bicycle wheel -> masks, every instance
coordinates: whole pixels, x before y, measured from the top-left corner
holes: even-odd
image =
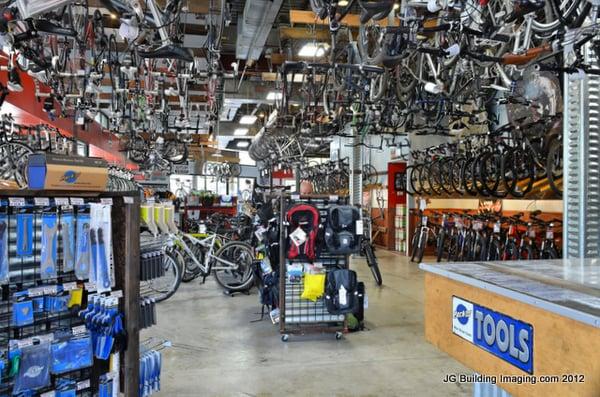
[[[427,243],[427,237],[426,233],[422,233],[421,236],[419,244],[417,250],[417,256],[416,254],[417,263],[421,263]]]
[[[214,272],[217,282],[224,288],[230,291],[239,291],[248,290],[254,282],[252,266],[253,260],[253,251],[251,246],[245,243],[237,241],[232,241],[227,243],[216,252],[213,266],[218,267],[226,267],[227,263],[220,262],[220,260],[234,263],[239,267],[236,269],[215,269]]]
[[[446,232],[443,228],[438,235],[437,238],[436,246],[437,262],[441,262],[444,252],[444,248],[446,236]]]
[[[202,271],[202,270],[196,263],[193,259],[188,256],[190,255],[184,252],[184,271],[182,277],[182,281],[187,283],[195,279],[200,276],[207,276]],[[197,245],[192,245],[190,248],[195,258],[198,262],[203,263],[205,258],[205,254],[201,247]]]
[[[481,166],[479,169],[479,177],[487,192],[489,192],[492,196],[500,198],[505,197],[508,193],[508,191],[504,189],[499,189],[500,185],[502,168],[502,154],[498,152],[489,152],[484,154],[481,160]]]
[[[562,196],[563,192],[561,186],[562,186],[563,166],[563,145],[559,137],[558,139],[553,139],[549,146],[546,164],[546,172],[551,189],[558,195]]]
[[[450,237],[450,239],[448,243],[447,255],[447,259],[449,262],[453,262],[458,260],[459,250],[459,238],[457,234],[455,234]]]
[[[15,181],[20,188],[27,186],[27,165],[29,155],[33,153],[33,150],[27,145],[16,142],[8,142],[0,145],[0,176],[2,179]]]
[[[363,167],[362,171],[363,175],[362,176],[363,184],[365,185],[369,185],[376,184],[378,180],[378,177],[376,168],[370,164],[364,164]]]
[[[535,177],[534,164],[531,155],[519,148],[507,151],[503,157],[503,161],[501,174],[503,175],[505,185],[508,192],[515,197],[524,197],[532,189]]]
[[[364,242],[364,249],[367,263],[372,273],[376,283],[378,286],[382,286],[382,277],[374,251],[373,247],[370,242]]]
[[[520,256],[518,248],[514,240],[513,239],[509,239],[504,247],[502,251],[502,255],[501,257],[503,261],[510,260],[518,260]]]
[[[472,157],[465,160],[461,172],[461,181],[463,189],[466,192],[470,195],[475,196],[477,195],[477,191],[474,186],[473,181],[473,163],[475,162],[475,158]]]
[[[488,248],[486,257],[488,261],[496,261],[500,259],[500,241],[494,238],[490,243]]]
[[[160,277],[158,277],[146,282],[140,282],[140,292],[145,296],[149,296],[153,298],[158,302],[163,301],[171,297],[176,292],[180,285],[182,280],[182,274],[181,269],[175,256],[172,253],[166,252],[163,255],[163,265],[164,274]]]

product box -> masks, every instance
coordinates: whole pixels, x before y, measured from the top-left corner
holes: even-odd
[[[62,190],[105,191],[108,179],[108,164],[104,159],[98,158],[91,158],[75,156],[65,156],[48,153],[30,154],[28,162],[28,183],[30,189]]]

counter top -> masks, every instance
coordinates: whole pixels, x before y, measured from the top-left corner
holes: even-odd
[[[542,260],[530,261],[445,263],[433,264],[421,263],[420,268],[425,271],[429,272],[523,302],[548,311],[600,328],[600,259],[564,259],[562,260]]]

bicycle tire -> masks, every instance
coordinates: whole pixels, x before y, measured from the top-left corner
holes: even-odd
[[[426,233],[423,233],[421,236],[420,241],[421,239],[421,244],[419,245],[417,254],[416,259],[417,257],[417,263],[421,263],[423,258],[427,243],[427,238]]]
[[[234,275],[228,270],[213,270],[216,281],[224,288],[229,291],[244,291],[250,289],[254,282],[254,278],[252,266],[253,259],[253,249],[249,244],[239,241],[230,241],[222,246],[215,255],[215,257],[224,259],[237,264],[242,270],[244,274],[239,274],[238,270],[234,271],[241,276],[241,280],[237,281],[234,276],[234,280],[227,280]],[[228,251],[233,249],[233,253]]]
[[[500,260],[500,245],[499,241],[495,238],[492,238],[488,245],[486,256],[487,261],[496,261]]]
[[[182,276],[182,282],[190,282],[200,276],[205,276],[200,267],[192,260],[185,260],[185,265],[184,272]],[[200,263],[204,263],[205,254],[203,250],[195,245],[191,245],[190,249]]]
[[[486,191],[491,195],[495,197],[502,198],[507,196],[508,192],[509,191],[499,190],[501,180],[502,162],[503,155],[498,152],[486,152],[481,159],[482,163],[479,169],[479,177]]]
[[[448,245],[447,254],[447,259],[449,262],[453,262],[458,260],[458,258],[459,238],[457,234],[452,234],[450,238]]]
[[[483,162],[484,158],[487,154],[487,152],[479,155],[472,164],[472,182],[475,187],[475,189],[479,195],[486,197],[490,196],[490,193],[481,177],[482,173],[482,169],[484,166]]]
[[[429,185],[429,180],[428,176],[430,171],[428,165],[426,164],[422,164],[419,170],[419,182],[421,189],[421,193],[424,195],[428,196],[432,195],[432,189],[430,183]]]
[[[461,182],[461,175],[462,169],[467,158],[461,157],[459,158],[453,158],[450,163],[449,168],[449,178],[451,186],[455,194],[456,193],[462,195],[466,192],[465,191]]]
[[[376,283],[378,286],[382,286],[382,277],[374,251],[373,247],[370,242],[366,242],[364,248],[367,263],[372,273]]]
[[[444,252],[444,246],[446,233],[443,227],[437,237],[436,244],[436,252],[437,262],[441,262]]]
[[[170,298],[178,289],[182,280],[182,274],[177,260],[174,255],[168,252],[164,252],[163,257],[163,266],[165,270],[165,275],[173,271],[173,281],[165,286],[165,288],[160,288],[155,285],[165,276],[142,283],[146,286],[155,293],[158,295],[152,295],[156,302],[164,301]]]
[[[531,156],[519,148],[515,148],[515,149],[507,151],[503,157],[503,168],[502,173],[507,191],[513,196],[520,198],[525,196],[533,187],[535,176],[534,165]]]
[[[506,243],[502,250],[502,254],[501,257],[503,261],[510,260],[515,260],[519,259],[519,250],[514,239],[510,238]]]
[[[415,233],[413,235],[411,241],[411,255],[410,262],[414,262],[418,248],[418,242],[419,236],[421,232],[421,228],[419,227]]]
[[[472,175],[473,173],[473,168],[472,166],[475,161],[475,157],[467,158],[463,166],[461,172],[461,181],[463,188],[465,192],[472,196],[476,196],[478,191],[474,188]]]
[[[563,169],[563,145],[560,137],[552,140],[549,146],[546,164],[546,172],[549,184],[554,193],[560,196],[563,194],[563,190],[559,187],[558,182],[562,183]]]
[[[441,190],[440,175],[439,160],[435,160],[429,165],[427,175],[427,181],[429,185],[431,193],[438,196],[441,195]]]
[[[521,247],[519,251],[519,259],[522,260],[530,260],[535,259],[533,248],[528,245]]]

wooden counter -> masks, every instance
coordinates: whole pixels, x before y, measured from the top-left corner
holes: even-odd
[[[425,279],[425,334],[427,340],[479,374],[493,376],[500,387],[515,396],[560,396],[595,397],[600,396],[600,262],[596,260],[558,261],[476,263],[461,263],[432,265],[422,264],[421,268],[427,272]],[[461,299],[508,317],[507,322],[517,321],[532,327],[531,374],[483,348],[483,337],[478,343],[472,343],[454,332],[456,299]],[[502,382],[501,375],[521,377],[522,384]],[[557,375],[558,379],[546,376]]]

